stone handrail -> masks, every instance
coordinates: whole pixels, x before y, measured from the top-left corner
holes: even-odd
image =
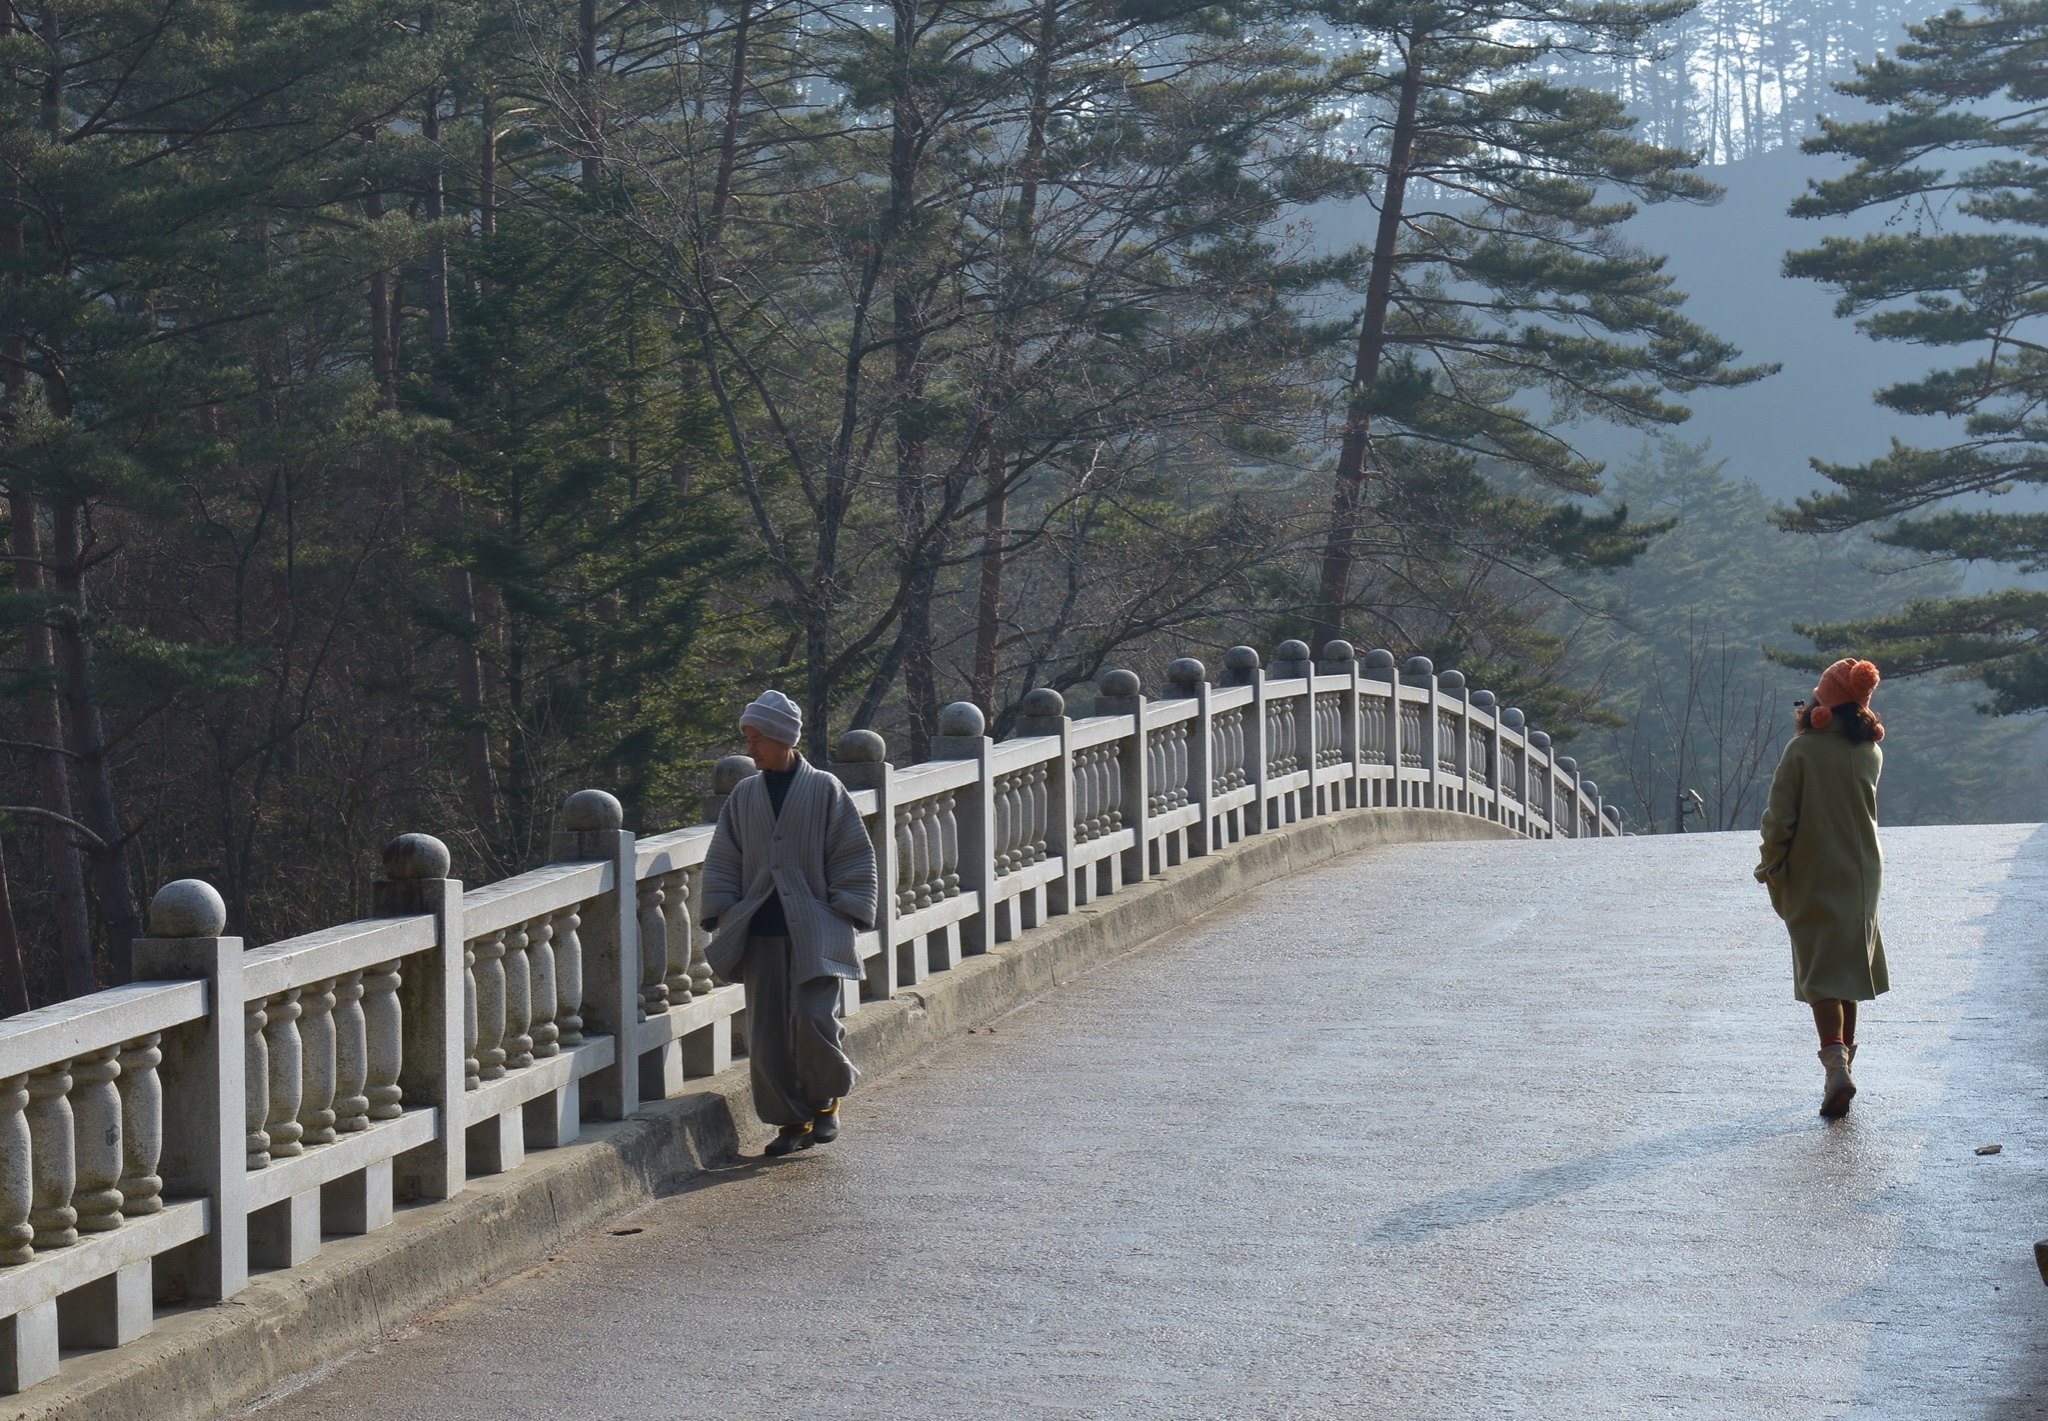
[[[365,1234],[391,1221],[395,1201],[450,1198],[473,1178],[518,1168],[526,1150],[572,1145],[586,1119],[619,1120],[731,1065],[744,989],[713,980],[694,912],[711,824],[638,838],[610,794],[584,789],[565,801],[548,866],[466,892],[438,839],[406,833],[387,846],[371,918],[245,951],[212,887],[182,879],[157,893],[131,984],[0,1021],[0,1390],[19,1392],[57,1373],[60,1348],[113,1348],[149,1332],[156,1304],[234,1297],[256,1269],[291,1269],[318,1254],[323,1234]],[[1103,674],[1091,715],[1071,718],[1059,692],[1031,691],[1011,739],[992,743],[978,708],[958,702],[942,712],[930,762],[895,769],[874,732],[850,731],[830,768],[850,789],[876,846],[881,886],[876,925],[857,937],[866,979],[847,983],[846,1011],[886,998],[1094,900],[1260,833],[1312,817],[1378,809],[1431,808],[1483,817],[1531,838],[1617,835],[1621,821],[1543,733],[1453,672],[1332,641],[1314,662],[1302,642],[1286,642],[1269,675],[1251,647],[1231,648],[1219,685],[1195,659],[1173,661],[1157,699],[1127,670]],[[702,812],[711,821],[752,763],[734,756],[718,764]]]

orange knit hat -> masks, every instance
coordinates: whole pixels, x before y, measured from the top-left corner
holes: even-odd
[[[1864,710],[1868,709],[1871,696],[1881,679],[1879,671],[1871,662],[1845,658],[1834,663],[1824,672],[1814,693],[1810,722],[1815,729],[1824,729],[1832,722],[1833,707],[1854,703]]]

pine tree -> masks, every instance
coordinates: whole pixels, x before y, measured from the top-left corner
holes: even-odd
[[[1378,219],[1361,282],[1364,288],[1322,560],[1317,634],[1334,635],[1356,602],[1355,563],[1400,560],[1417,485],[1459,486],[1480,463],[1525,476],[1522,557],[1612,566],[1639,552],[1645,533],[1617,513],[1594,519],[1547,505],[1558,495],[1584,497],[1599,490],[1599,468],[1576,451],[1557,427],[1576,417],[1647,427],[1677,424],[1689,413],[1670,394],[1745,383],[1768,372],[1733,364],[1738,352],[1686,319],[1661,259],[1626,245],[1630,199],[1705,201],[1716,195],[1686,152],[1641,141],[1620,96],[1559,82],[1546,73],[1561,54],[1631,54],[1686,7],[1675,3],[1584,6],[1540,0],[1370,0],[1319,6],[1331,26],[1379,54],[1374,84],[1353,125],[1376,159],[1371,194]],[[1438,499],[1437,518],[1484,506],[1476,492]]]
[[[1813,461],[1834,487],[1798,500],[1785,525],[1812,534],[1871,527],[1880,541],[1930,559],[1987,564],[2025,574],[2048,568],[2048,516],[1986,502],[2048,484],[2048,353],[2034,332],[2048,299],[2048,215],[2040,196],[2048,181],[2048,128],[2039,111],[2048,41],[2048,5],[1995,1],[1913,25],[1896,54],[1865,65],[1839,90],[1883,112],[1864,121],[1828,120],[1804,149],[1854,161],[1848,174],[1815,183],[1791,210],[1809,218],[1891,209],[1903,220],[1871,236],[1824,238],[1819,246],[1787,255],[1786,272],[1830,284],[1839,292],[1838,314],[1854,317],[1869,337],[1956,352],[1966,360],[1877,391],[1877,402],[1900,413],[1945,419],[1961,438],[1933,448],[1895,442],[1889,453],[1859,466]],[[1888,675],[1939,673],[1984,684],[1992,711],[2010,714],[2048,706],[2048,593],[2009,587],[1979,594],[1921,599],[1891,615],[1803,627],[1818,649],[1813,665],[1849,650],[1878,661]]]

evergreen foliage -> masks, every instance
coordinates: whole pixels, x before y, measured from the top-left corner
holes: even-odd
[[[1620,724],[1583,734],[1572,750],[1609,800],[1624,805],[1632,831],[1673,831],[1680,794],[1697,790],[1702,803],[1686,817],[1689,830],[1750,830],[1756,824],[1778,753],[1791,733],[1793,701],[1812,694],[1813,675],[1783,665],[1768,653],[1793,641],[1794,624],[1824,621],[1851,609],[1883,613],[1955,593],[1959,579],[1952,568],[1917,563],[1850,531],[1802,538],[1775,526],[1773,501],[1750,480],[1733,478],[1703,447],[1668,439],[1615,469],[1610,495],[1671,526],[1634,565],[1608,578],[1585,581],[1575,590],[1590,614],[1559,618]],[[1887,678],[1877,705],[1888,731],[1881,811],[1886,823],[1966,822],[2031,817],[2047,784],[2036,728],[1983,717],[1940,685]]]

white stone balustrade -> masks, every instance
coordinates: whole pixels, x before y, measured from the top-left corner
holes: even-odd
[[[585,1119],[619,1119],[733,1062],[744,993],[712,979],[694,912],[711,824],[638,838],[612,795],[589,789],[567,799],[546,867],[465,892],[439,840],[406,833],[387,846],[373,917],[248,951],[227,935],[219,894],[192,879],[162,889],[135,953],[137,983],[0,1021],[0,1388],[19,1391],[56,1373],[60,1347],[111,1348],[149,1331],[155,1303],[232,1297],[255,1268],[291,1268],[318,1253],[323,1235],[372,1232],[404,1201],[448,1198],[472,1177],[517,1168],[527,1150],[572,1145]],[[1619,817],[1542,733],[1455,673],[1332,641],[1317,659],[1290,641],[1267,674],[1252,647],[1230,648],[1218,685],[1192,657],[1173,662],[1157,699],[1125,670],[1100,676],[1094,714],[1071,718],[1059,692],[1031,691],[1011,737],[994,744],[975,706],[946,707],[929,763],[896,770],[872,731],[842,736],[831,770],[846,783],[875,843],[882,888],[876,925],[856,938],[868,967],[859,997],[884,998],[1100,897],[1251,836],[1315,815],[1412,806],[1478,815],[1535,838],[1618,834]],[[704,809],[714,816],[751,763],[721,761]]]

